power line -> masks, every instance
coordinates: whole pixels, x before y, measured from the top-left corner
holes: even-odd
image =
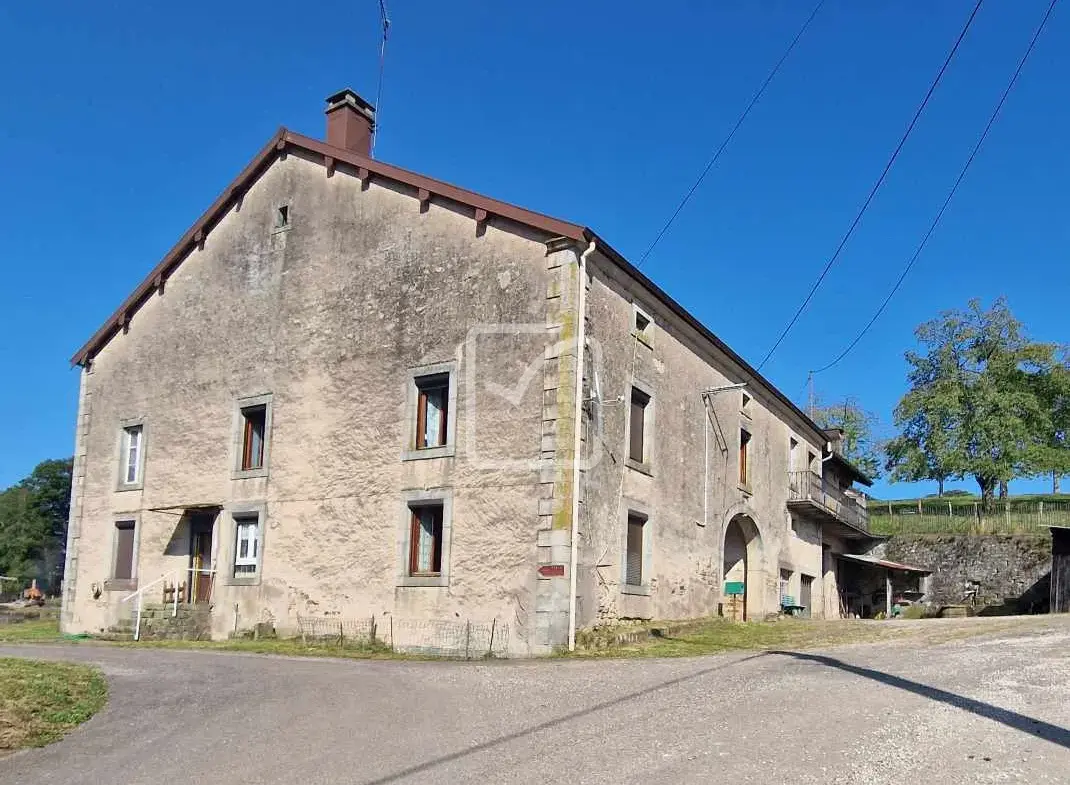
[[[977,0],[967,20],[906,129],[873,187],[817,279],[785,328],[757,367],[759,372],[779,346],[803,313],[821,284],[847,244],[896,160],[966,35],[982,5],[983,0]]]
[[[1023,69],[1050,17],[1058,0],[1052,0],[1018,64],[1011,78],[989,118],[981,134],[939,210],[894,285],[864,328],[834,360],[811,373],[821,373],[833,367],[846,357],[860,341],[882,314],[920,256],[937,227],[994,124],[1004,104],[1015,85]]]
[[[382,34],[379,50],[379,66],[375,105],[376,123],[373,129],[370,150],[371,157],[374,157],[375,143],[378,135],[377,128],[381,114],[381,98],[383,87],[383,79],[385,67],[385,58],[390,22],[385,0],[378,1]]]
[[[819,1],[791,42],[736,121],[733,127],[709,160],[697,179],[681,200],[676,208],[654,239],[641,256],[636,266],[638,268],[642,266],[696,191],[750,113],[808,28],[810,24],[824,3],[824,0]]]

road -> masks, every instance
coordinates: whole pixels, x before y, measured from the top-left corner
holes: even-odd
[[[0,647],[0,655],[94,662],[105,671],[112,689],[108,707],[62,742],[0,760],[0,783],[71,785],[342,783],[645,783],[655,782],[759,784],[856,783],[1068,783],[1070,773],[1070,617],[1049,617],[1016,630],[934,645],[915,641],[854,646],[806,653],[744,653],[689,659],[456,663],[298,659],[191,651],[122,649],[98,646]]]

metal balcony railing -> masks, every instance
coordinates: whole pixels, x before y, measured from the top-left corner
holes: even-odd
[[[789,472],[789,502],[809,501],[836,518],[858,529],[869,532],[868,511],[863,500],[848,494],[842,489],[808,470]]]

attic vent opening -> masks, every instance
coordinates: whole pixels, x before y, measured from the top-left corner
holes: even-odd
[[[639,332],[645,332],[651,321],[642,313],[636,310],[635,315],[635,322],[634,327]]]
[[[282,205],[277,208],[275,219],[275,229],[281,229],[288,228],[290,224],[289,205]]]

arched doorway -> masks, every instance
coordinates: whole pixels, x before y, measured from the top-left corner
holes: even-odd
[[[742,584],[743,592],[734,599],[726,594],[724,606],[726,614],[740,620],[761,619],[763,614],[762,582],[763,570],[761,537],[757,527],[750,517],[741,514],[733,516],[726,527],[723,549],[723,584]]]

